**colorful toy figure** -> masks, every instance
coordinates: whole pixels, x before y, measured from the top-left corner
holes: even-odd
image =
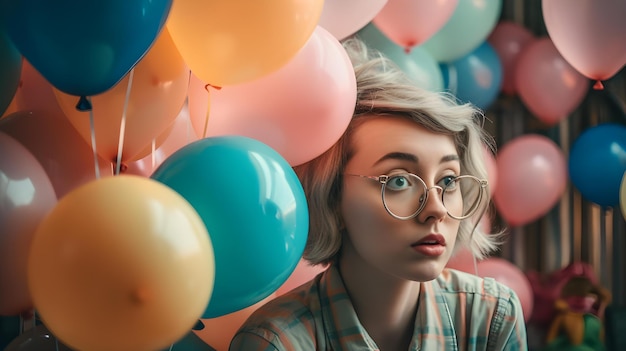
[[[558,296],[553,303],[553,310],[546,338],[547,345],[543,349],[543,351],[557,350],[562,351],[605,351],[603,318],[605,309],[611,299],[610,293],[604,288],[595,282],[595,278],[590,269],[580,269],[587,268],[584,264],[573,264],[552,275],[562,278],[550,284],[544,283],[543,292],[546,293],[546,284],[557,288]],[[534,292],[541,291],[541,287]]]

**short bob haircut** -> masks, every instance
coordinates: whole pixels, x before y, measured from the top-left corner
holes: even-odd
[[[353,155],[352,135],[358,126],[370,119],[383,117],[408,119],[436,133],[452,135],[461,161],[461,173],[475,176],[481,179],[488,178],[483,156],[486,148],[494,151],[493,140],[482,128],[484,117],[481,112],[468,104],[460,104],[449,94],[432,92],[416,87],[394,63],[382,54],[367,47],[365,43],[355,38],[345,40],[343,45],[350,57],[355,70],[357,85],[357,100],[354,114],[348,127],[339,140],[323,154],[304,164],[294,167],[307,197],[310,217],[309,234],[303,257],[312,264],[328,264],[334,262],[340,253],[342,242],[343,221],[340,209],[344,168]],[[489,188],[475,216],[461,221],[455,250],[464,247],[468,248],[476,258],[482,258],[497,247],[497,235],[488,235],[476,224],[489,206]]]

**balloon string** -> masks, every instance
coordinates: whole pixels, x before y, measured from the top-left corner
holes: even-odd
[[[156,164],[156,138],[154,138],[152,139],[151,148],[151,163],[152,171],[154,171]]]
[[[208,99],[207,109],[205,117],[205,121],[203,131],[203,138],[206,138],[207,131],[209,118],[210,106],[210,93],[208,89],[210,85],[208,84],[206,85],[205,86],[205,90],[207,91]]]
[[[169,351],[172,351],[174,344],[172,344],[169,349]]]
[[[207,130],[208,126],[210,109],[210,94],[209,87],[212,87],[218,90],[219,90],[222,88],[218,86],[213,86],[209,84],[206,84],[205,86],[205,90],[206,90],[209,96],[205,121],[203,132],[203,138],[206,138],[207,134]]]
[[[127,113],[127,111],[134,73],[134,68],[129,72],[129,77],[123,109],[121,122],[120,127],[120,132],[118,145],[118,149],[116,163],[116,170],[115,174],[119,175],[121,168],[122,154],[124,141]]]
[[[100,179],[100,173],[99,162],[97,152],[94,117],[93,109],[89,109],[90,128],[91,140],[92,149],[94,160],[95,173],[95,177],[96,179]],[[91,104],[90,99],[86,96],[87,101]]]

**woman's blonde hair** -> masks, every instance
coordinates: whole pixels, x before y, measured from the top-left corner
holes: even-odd
[[[342,240],[342,215],[340,209],[344,168],[353,155],[352,136],[355,128],[369,119],[383,116],[408,119],[436,133],[452,135],[461,161],[461,173],[473,175],[486,180],[487,175],[484,159],[485,146],[493,151],[493,140],[483,129],[481,124],[484,117],[481,112],[468,104],[460,104],[449,94],[426,91],[414,85],[393,62],[382,54],[369,48],[359,39],[353,38],[344,42],[344,47],[352,60],[357,82],[357,100],[352,120],[341,138],[328,150],[316,158],[294,168],[299,177],[308,200],[310,219],[309,234],[303,257],[313,264],[328,264],[335,260],[340,251]],[[456,248],[468,247],[476,258],[481,258],[496,248],[496,236],[485,234],[477,224],[479,218],[475,217],[461,221]],[[489,206],[489,196],[486,196],[478,212],[481,216]]]

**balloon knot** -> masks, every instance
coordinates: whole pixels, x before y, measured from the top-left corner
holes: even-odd
[[[92,109],[92,105],[90,101],[88,100],[86,96],[80,96],[80,98],[76,106],[76,109],[80,111],[91,111]]]
[[[413,45],[411,44],[409,45],[404,48],[404,52],[407,54],[411,54],[409,53],[411,52]]]
[[[132,302],[135,304],[140,305],[144,304],[149,300],[150,300],[151,295],[149,291],[147,289],[143,288],[137,288],[136,290],[132,292],[130,297]]]
[[[207,93],[210,86],[211,87],[217,90],[221,90],[221,87],[219,86],[215,86],[210,84],[206,84],[205,86],[205,90],[207,90]]]
[[[193,327],[192,330],[203,330],[205,327],[204,323],[200,320],[199,319]]]
[[[593,89],[598,90],[603,90],[604,88],[604,87],[601,81],[599,80],[597,80],[593,86]]]

